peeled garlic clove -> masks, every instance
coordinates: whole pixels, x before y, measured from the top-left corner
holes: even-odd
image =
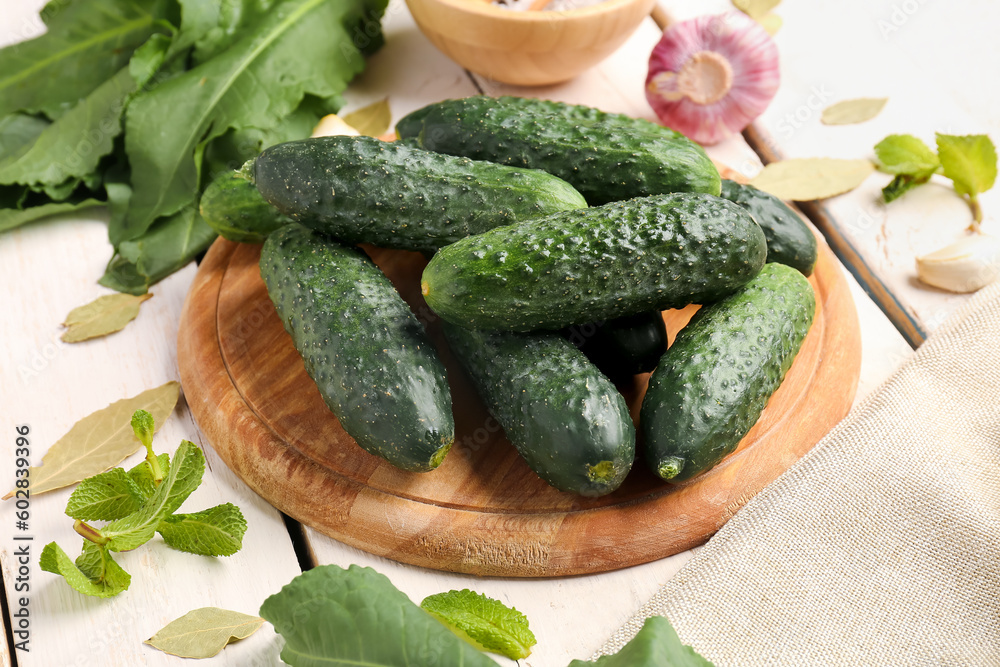
[[[321,118],[319,122],[312,132],[311,137],[336,136],[360,136],[360,132],[346,122],[336,114],[330,114]]]
[[[670,26],[652,52],[646,84],[647,99],[663,123],[702,144],[714,144],[743,129],[764,111],[776,93],[780,78],[777,48],[767,31],[758,23],[741,12],[704,16]]]
[[[920,280],[929,285],[954,292],[962,293],[973,292],[995,281],[1000,275],[1000,238],[984,234],[976,234],[964,238],[946,247],[916,259],[917,273]]]

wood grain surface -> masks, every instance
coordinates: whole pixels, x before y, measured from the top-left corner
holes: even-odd
[[[280,510],[330,536],[374,554],[425,567],[483,575],[540,577],[608,571],[668,556],[704,542],[746,501],[803,455],[847,412],[854,395],[860,367],[860,337],[853,301],[832,253],[824,245],[812,282],[818,296],[817,318],[790,372],[758,422],[733,455],[708,473],[677,487],[662,483],[638,463],[620,490],[599,499],[583,498],[551,489],[526,466],[483,407],[470,384],[445,347],[434,316],[419,297],[419,276],[425,261],[418,253],[368,249],[427,327],[448,369],[454,401],[457,442],[440,469],[422,474],[403,472],[358,448],[324,404],[269,300],[257,266],[260,246],[218,240],[204,259],[183,310],[178,346],[181,380],[193,414],[220,457],[253,489]],[[671,338],[696,309],[664,312]],[[632,386],[622,388],[631,406],[637,409],[647,378],[638,376]]]

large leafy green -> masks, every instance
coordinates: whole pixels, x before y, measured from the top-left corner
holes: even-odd
[[[52,215],[77,211],[102,205],[106,202],[90,197],[56,202],[50,201],[21,208],[21,207],[0,208],[0,232],[6,231],[45,217]]]
[[[272,128],[298,107],[306,92],[325,98],[340,92],[364,64],[350,32],[369,13],[381,14],[385,0],[371,0],[373,6],[323,0],[286,0],[278,3],[245,34],[231,46],[204,63],[137,96],[128,107],[126,118],[126,149],[132,169],[133,191],[127,217],[118,225],[113,219],[109,234],[114,245],[141,235],[161,216],[173,214],[195,201],[200,183],[201,160],[205,143],[224,134],[229,128]]]
[[[32,143],[51,123],[46,119],[38,116],[17,112],[0,118],[0,159],[4,159],[24,146]]]
[[[151,285],[183,267],[207,249],[216,236],[216,232],[209,227],[195,207],[191,206],[169,217],[160,220],[150,229],[138,238],[120,243],[117,254],[113,257],[99,283],[115,290],[132,294],[144,294]]]
[[[169,29],[160,19],[165,16],[166,3],[159,0],[53,0],[41,12],[42,19],[47,23],[48,32],[35,39],[18,43],[0,50],[0,117],[16,111],[41,112],[52,118],[59,117],[127,64],[133,52],[154,32]]]
[[[42,184],[55,185],[82,178],[96,171],[101,158],[112,151],[115,137],[121,132],[121,117],[129,97],[152,77],[163,61],[170,39],[162,35],[154,35],[137,51],[135,60],[142,66],[125,66],[53,123],[44,128],[35,138],[0,160],[0,183]],[[59,195],[49,192],[54,199]]]
[[[574,660],[568,667],[712,667],[712,663],[699,655],[691,647],[682,644],[675,630],[665,617],[654,616],[647,619],[638,634],[616,654],[602,657],[593,662]]]
[[[193,45],[192,62],[197,65],[203,63],[232,45],[248,29],[253,27],[279,0],[231,0],[226,2],[198,0],[179,0],[182,10],[182,19],[180,35],[178,44],[185,47]]]
[[[279,592],[264,601],[259,613],[286,639],[280,658],[292,667],[314,667],[340,665],[364,665],[368,667],[439,667],[443,665],[463,665],[467,667],[496,667],[496,663],[479,652],[413,603],[384,576],[371,569],[352,565],[347,571],[332,564],[315,568],[296,577]]]

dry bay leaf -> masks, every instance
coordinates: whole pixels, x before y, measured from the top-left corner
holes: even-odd
[[[41,466],[29,468],[30,492],[35,495],[70,485],[107,470],[118,464],[143,446],[136,438],[131,427],[131,415],[140,408],[152,413],[157,431],[171,414],[179,398],[180,386],[178,382],[172,381],[158,387],[145,391],[134,397],[120,400],[83,418],[74,424],[66,434],[52,445],[43,457]],[[11,491],[2,500],[13,497]]]
[[[377,137],[387,132],[391,125],[391,113],[388,98],[384,99],[342,116],[343,121],[360,132],[363,136]]]
[[[780,2],[780,0],[732,0],[732,3],[735,7],[755,20],[759,20],[773,10]]]
[[[140,304],[153,296],[149,293],[137,296],[129,294],[118,293],[103,296],[83,306],[75,308],[67,315],[64,325],[67,329],[60,338],[65,342],[72,343],[102,336],[119,331],[138,315]]]
[[[858,98],[838,102],[826,108],[822,113],[821,122],[827,125],[835,125],[854,124],[864,122],[878,115],[887,102],[889,98]]]
[[[857,160],[826,158],[806,158],[785,160],[768,164],[749,184],[784,200],[807,201],[835,196],[852,190],[862,183],[875,169],[874,164],[867,160]]]
[[[772,36],[776,34],[783,24],[783,21],[780,16],[774,13],[768,13],[756,19],[761,26]]]
[[[207,658],[217,655],[229,642],[249,637],[265,623],[263,618],[214,607],[204,607],[192,611],[167,624],[149,639],[143,642],[166,653],[187,658]]]

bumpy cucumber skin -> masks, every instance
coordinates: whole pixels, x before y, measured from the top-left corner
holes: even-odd
[[[727,299],[700,310],[680,333],[653,373],[639,414],[648,464],[655,473],[672,482],[685,481],[715,466],[735,449],[742,437],[751,429],[791,365],[811,325],[815,309],[815,296],[809,283],[797,270],[782,264],[768,264],[755,279]]]
[[[668,341],[665,324],[660,311],[651,311],[591,325],[594,329],[586,336],[581,327],[570,327],[569,340],[575,344],[579,338],[578,348],[606,375],[615,380],[638,374],[651,372],[667,349]]]
[[[446,100],[428,105],[412,112],[399,121],[396,127],[397,135],[403,137],[417,137],[420,133],[426,116],[434,112],[456,108],[466,112],[482,111],[488,108],[501,108],[533,115],[554,116],[572,121],[595,122],[614,124],[629,130],[654,134],[674,139],[684,136],[677,132],[659,124],[621,114],[605,112],[593,107],[539,99],[505,96],[493,98],[485,96],[473,96],[467,98]]]
[[[450,347],[470,376],[489,410],[503,427],[509,439],[535,473],[550,485],[560,490],[587,496],[602,496],[618,488],[631,468],[635,454],[635,430],[624,399],[611,382],[598,371],[578,349],[557,334],[517,334],[480,332],[445,324],[444,331]]]
[[[455,438],[450,392],[443,366],[421,325],[386,277],[361,250],[318,237],[300,224],[289,224],[270,234],[262,249],[260,268],[269,296],[329,409],[335,414],[346,432],[364,449],[404,470],[423,473],[438,466]]]
[[[776,262],[790,266],[798,270],[806,276],[811,275],[817,259],[817,242],[813,233],[798,215],[777,197],[751,186],[724,179],[722,183],[721,196],[748,210],[764,231],[768,247],[768,262]]]
[[[284,225],[294,222],[265,201],[252,182],[235,173],[220,175],[207,186],[200,200],[200,212],[205,221],[222,237],[235,242],[262,243],[269,234]]]
[[[402,121],[396,128],[401,137],[409,138],[415,130],[424,149],[513,166],[541,169],[569,181],[592,206],[637,197],[674,192],[697,192],[719,195],[721,176],[701,146],[676,133],[646,132],[608,120],[583,120],[561,114],[547,114],[523,110],[519,105],[499,104],[493,98],[473,97],[444,103],[418,115],[418,122]]]
[[[367,137],[332,136],[286,143],[267,148],[252,162],[252,178],[263,197],[282,212],[321,233],[349,242],[367,242],[383,247],[430,252],[464,237],[499,226],[586,206],[586,201],[572,186],[555,176],[536,170],[519,169],[429,152],[418,148]]]
[[[422,273],[422,291],[429,306],[445,320],[469,328],[489,330],[530,331],[612,319],[642,312],[715,301],[736,290],[758,273],[765,262],[766,242],[762,230],[745,210],[721,198],[700,194],[680,193],[637,199],[557,214],[528,223],[499,228],[462,240],[439,250]]]

